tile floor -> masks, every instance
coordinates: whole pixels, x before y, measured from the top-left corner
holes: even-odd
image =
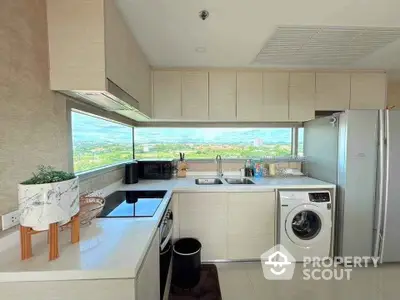
[[[328,300],[400,300],[400,264],[388,264],[375,268],[372,267],[355,269],[350,273],[351,279],[339,281],[333,280],[328,281],[320,280],[315,280],[307,281],[303,280],[302,268],[296,267],[294,277],[291,281],[276,281],[266,280],[263,276],[260,262],[244,263],[217,263],[220,284],[223,300],[263,300],[267,299],[276,300],[287,300],[291,299],[302,300],[315,300],[319,299]]]

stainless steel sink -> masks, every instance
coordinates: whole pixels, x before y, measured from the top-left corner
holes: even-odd
[[[214,185],[223,184],[223,183],[220,179],[216,178],[199,178],[194,180],[197,185]]]
[[[255,183],[251,180],[247,178],[225,178],[225,181],[229,184],[253,184]]]

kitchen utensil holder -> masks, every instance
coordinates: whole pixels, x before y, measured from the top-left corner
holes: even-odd
[[[178,178],[185,178],[187,174],[187,171],[185,170],[178,170],[177,175]]]
[[[185,178],[186,176],[187,171],[188,167],[188,166],[187,162],[183,161],[179,161],[181,162],[178,162],[177,171],[177,177],[180,178]]]

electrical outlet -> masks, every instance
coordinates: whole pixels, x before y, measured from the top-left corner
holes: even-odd
[[[19,224],[20,222],[19,220],[20,216],[20,212],[17,210],[1,216],[2,231],[3,230],[5,230],[15,226]]]

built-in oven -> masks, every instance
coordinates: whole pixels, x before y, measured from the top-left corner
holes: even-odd
[[[172,210],[171,201],[170,202],[159,225],[160,243],[160,299],[163,299],[166,288],[167,282],[169,277],[171,267],[172,255],[172,244],[173,222],[173,214]]]

